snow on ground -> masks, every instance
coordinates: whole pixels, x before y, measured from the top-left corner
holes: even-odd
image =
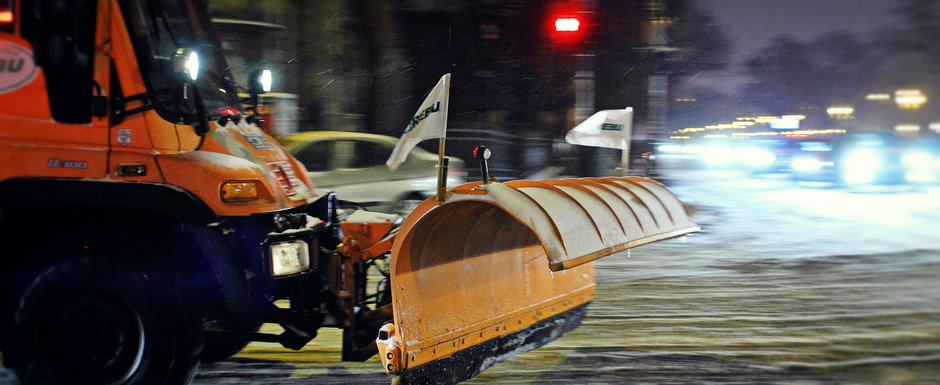
[[[669,187],[691,207],[704,231],[681,238],[644,246],[596,261],[597,295],[582,326],[551,344],[495,365],[470,382],[482,384],[525,383],[698,384],[939,384],[940,375],[940,241],[940,186],[916,190],[893,188],[850,191],[822,186],[801,186],[779,177],[742,178],[731,172],[697,172],[668,176]],[[298,353],[269,344],[254,343],[234,359],[204,367],[195,383],[388,383],[375,357],[364,363],[339,363],[339,334],[327,329],[323,334]]]

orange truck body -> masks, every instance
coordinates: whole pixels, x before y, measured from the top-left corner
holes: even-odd
[[[369,328],[372,340],[382,320],[355,323],[345,319],[359,303],[338,301],[332,280],[342,280],[344,275],[327,271],[343,261],[331,251],[339,244],[335,196],[315,196],[304,167],[260,128],[261,120],[247,113],[210,32],[204,5],[197,1],[95,0],[62,1],[0,0],[0,200],[0,241],[7,245],[0,261],[2,310],[0,340],[5,365],[12,367],[24,383],[91,383],[186,382],[199,361],[225,359],[253,340],[276,342],[297,349],[315,336],[320,326]],[[58,350],[98,332],[103,321],[123,318],[134,320],[85,345],[111,346],[112,361],[81,360],[87,346],[63,352]],[[187,70],[193,80],[180,81],[170,56],[186,47],[199,54],[200,70]],[[264,322],[280,323],[287,331],[279,335],[256,333]],[[274,306],[277,300],[289,300],[289,309]],[[78,292],[71,301],[54,299]],[[86,302],[100,303],[90,309]]]

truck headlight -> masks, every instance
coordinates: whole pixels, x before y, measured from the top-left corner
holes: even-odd
[[[309,248],[308,243],[300,239],[295,241],[281,242],[270,244],[270,253],[272,272],[273,276],[280,276],[293,274],[302,272],[308,269],[310,265]]]

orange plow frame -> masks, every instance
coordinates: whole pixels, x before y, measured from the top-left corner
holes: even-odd
[[[681,202],[661,184],[644,178],[594,178],[462,185],[449,191],[443,203],[430,199],[418,206],[399,229],[392,252],[391,277],[394,323],[383,327],[376,343],[387,372],[400,375],[407,382],[451,383],[470,378],[489,366],[519,352],[528,351],[557,338],[579,325],[587,303],[593,299],[595,280],[591,261],[629,248],[698,231]]]

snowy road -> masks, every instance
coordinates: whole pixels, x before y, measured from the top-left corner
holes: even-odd
[[[685,238],[646,246],[596,262],[598,293],[581,328],[539,350],[524,354],[489,369],[471,383],[534,383],[821,384],[838,383],[883,384],[940,384],[940,201],[940,187],[915,190],[894,189],[850,192],[838,189],[796,186],[780,178],[735,179],[733,174],[701,173],[674,178],[673,191],[697,210],[696,219],[705,230]],[[268,344],[254,343],[232,360],[203,367],[195,383],[389,383],[376,358],[364,363],[339,363],[339,334],[329,331],[297,353]]]

